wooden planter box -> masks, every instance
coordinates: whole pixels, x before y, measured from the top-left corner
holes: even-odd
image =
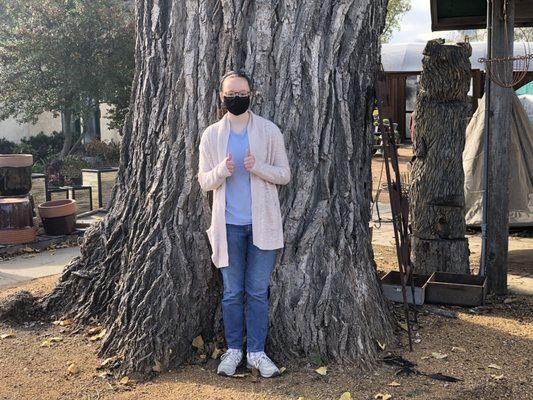
[[[403,298],[401,280],[399,271],[389,271],[381,280],[384,295],[386,298],[394,302],[403,303]],[[414,304],[421,305],[425,303],[426,287],[430,275],[422,275],[414,274],[414,284],[415,288],[414,293]],[[408,304],[413,304],[412,290],[409,282],[406,282],[406,290]]]
[[[109,167],[111,168],[89,169],[82,169],[82,178],[83,186],[90,186],[92,189],[92,199],[93,205],[95,205],[99,208],[108,208],[109,203],[116,180],[118,172],[118,167]]]
[[[434,272],[431,276],[427,284],[426,301],[430,303],[466,306],[478,306],[484,304],[485,297],[487,292],[487,288],[486,277],[471,275],[443,272]]]

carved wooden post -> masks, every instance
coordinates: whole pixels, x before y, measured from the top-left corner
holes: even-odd
[[[428,273],[435,271],[444,271],[469,273],[469,254],[468,243],[465,236],[464,198],[462,158],[469,105],[467,97],[470,83],[470,62],[471,48],[469,43],[447,44],[441,39],[428,41],[424,50],[423,69],[415,109],[415,121],[416,141],[414,151],[416,158],[411,172],[410,205],[413,232],[412,243],[412,261],[417,272]]]

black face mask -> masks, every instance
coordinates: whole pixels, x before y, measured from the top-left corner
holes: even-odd
[[[239,115],[247,111],[249,107],[250,103],[250,96],[242,97],[236,96],[232,98],[230,97],[224,96],[224,100],[223,103],[227,110],[231,113],[235,115]]]

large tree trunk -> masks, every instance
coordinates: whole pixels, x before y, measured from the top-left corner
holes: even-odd
[[[465,237],[464,198],[464,175],[462,165],[462,156],[470,106],[467,95],[470,84],[470,64],[471,46],[465,42],[454,45],[444,44],[444,40],[438,39],[429,41],[424,51],[423,68],[415,109],[415,142],[414,153],[416,157],[411,171],[410,202],[410,212],[412,220],[412,259],[415,270],[421,273],[430,273],[434,271],[443,271],[469,273],[469,252],[468,243]]]
[[[243,2],[137,0],[137,26],[136,67],[131,110],[123,134],[119,175],[107,217],[86,232],[79,256],[67,266],[54,292],[40,302],[47,313],[87,322],[94,317],[108,328],[99,356],[122,355],[121,372],[149,374],[152,369],[165,370],[183,362],[192,354],[191,341],[197,335],[210,339],[221,330],[219,271],[212,267],[206,232],[210,217],[208,197],[202,193],[196,179],[200,135],[204,128],[215,121],[218,78],[227,70],[244,66],[252,75],[256,90],[252,110],[276,122],[283,132],[291,163],[292,181],[280,190],[286,246],[280,253],[271,291],[272,309],[268,349],[276,360],[291,359],[316,353],[333,362],[370,366],[377,359],[376,341],[387,342],[392,334],[391,318],[379,285],[369,238],[370,198],[370,109],[373,99],[373,81],[380,51],[377,39],[384,22],[385,0]]]

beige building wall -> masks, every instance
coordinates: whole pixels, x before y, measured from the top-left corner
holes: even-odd
[[[39,118],[36,124],[26,123],[22,124],[11,118],[0,122],[0,137],[18,143],[24,137],[29,137],[34,136],[41,132],[41,131],[49,135],[54,131],[61,131],[62,128],[60,115],[56,118],[53,117],[52,113],[43,113]]]
[[[110,106],[104,103],[100,104],[100,112],[101,114],[100,123],[101,141],[107,141],[112,140],[116,142],[120,143],[121,137],[118,130],[108,128],[109,118],[109,112]]]
[[[36,124],[26,123],[22,123],[22,124],[11,118],[0,122],[0,137],[19,144],[23,137],[30,137],[42,132],[50,136],[53,131],[61,131],[62,128],[60,116],[54,118],[52,114],[47,112],[42,114],[39,118]],[[106,141],[113,140],[120,143],[121,138],[118,130],[108,128],[109,118],[109,106],[106,104],[101,104],[101,119],[100,123],[101,129],[101,140]]]

